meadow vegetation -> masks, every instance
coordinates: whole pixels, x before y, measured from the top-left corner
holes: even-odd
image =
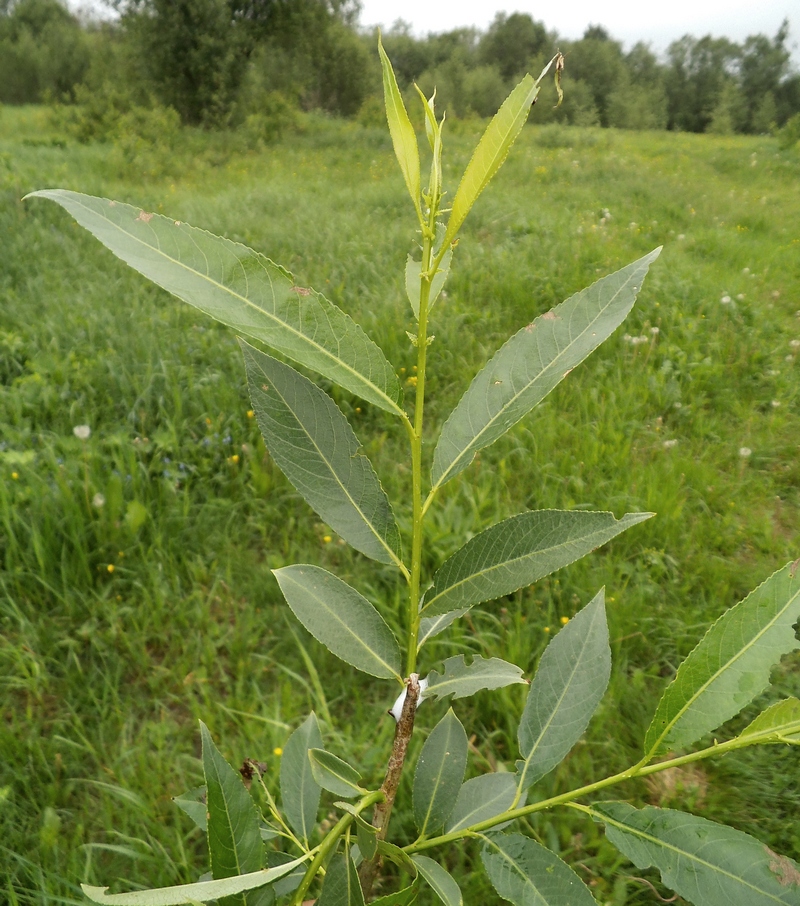
[[[139,279],[50,206],[19,202],[30,189],[56,185],[124,200],[246,243],[289,267],[301,283],[317,287],[364,325],[412,388],[414,360],[402,275],[410,244],[404,191],[384,128],[309,116],[269,148],[176,127],[170,147],[76,144],[39,108],[3,109],[0,124],[0,232],[7,250],[0,265],[3,311],[0,326],[0,551],[0,857],[9,869],[0,889],[11,903],[82,902],[77,881],[155,886],[194,880],[204,863],[204,840],[169,799],[199,784],[197,718],[205,721],[233,764],[255,757],[276,778],[281,749],[298,718],[313,707],[345,756],[378,775],[394,728],[369,681],[341,670],[333,657],[288,619],[270,570],[309,556],[384,599],[398,588],[390,572],[355,555],[306,507],[266,454],[248,400],[234,336]],[[446,487],[431,531],[440,550],[450,554],[471,533],[515,510],[551,507],[658,513],[597,553],[514,595],[490,613],[476,613],[432,645],[441,659],[461,650],[502,655],[532,673],[548,639],[605,584],[615,665],[609,693],[585,740],[543,784],[545,796],[630,764],[664,684],[708,624],[797,552],[800,313],[800,157],[771,138],[626,132],[553,125],[526,127],[509,161],[471,215],[434,331],[427,413],[438,427],[478,368],[511,333],[582,287],[662,244],[665,250],[625,326],[528,419],[479,456],[462,481]],[[788,856],[800,850],[796,752],[756,749],[682,773],[631,783],[622,793],[636,803],[685,806],[749,832]],[[655,873],[642,882],[592,825],[561,815],[529,820],[532,834],[582,868],[600,903],[651,903]],[[522,693],[513,688],[478,695],[465,706],[477,761],[513,764]],[[391,498],[403,493],[409,478],[395,466],[403,440],[384,413],[326,387],[359,432]],[[480,125],[466,121],[449,134],[450,183],[463,169]],[[769,693],[776,699],[800,692],[800,663],[786,658]],[[488,882],[476,873],[466,901],[493,902]],[[451,854],[453,871],[469,873],[470,846]],[[429,726],[446,706],[427,702]]]

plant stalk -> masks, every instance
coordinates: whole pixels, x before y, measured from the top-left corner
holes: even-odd
[[[377,831],[377,838],[381,841],[385,839],[406,756],[408,746],[413,730],[417,706],[420,692],[418,675],[412,673],[408,678],[406,696],[400,716],[396,726],[392,750],[387,767],[385,778],[380,791],[383,798],[375,806],[372,823]],[[369,896],[379,867],[380,856],[376,854],[375,858],[369,861],[364,861],[360,867],[359,875],[365,898]]]

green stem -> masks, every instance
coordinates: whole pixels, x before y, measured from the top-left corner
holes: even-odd
[[[300,906],[314,878],[328,857],[332,854],[341,838],[355,819],[354,814],[346,813],[328,833],[317,848],[316,853],[301,882],[290,901],[290,906]],[[380,791],[375,791],[366,796],[358,803],[356,810],[358,814],[370,806],[382,800],[384,794]]]
[[[766,739],[770,733],[765,733],[744,739],[738,738],[686,755],[649,765],[642,761],[622,772],[599,781],[527,806],[511,809],[497,816],[464,829],[413,843],[403,848],[406,853],[413,853],[480,834],[500,824],[560,805],[570,804],[577,798],[597,792],[603,789],[637,777],[642,777],[718,755],[723,755],[734,750],[755,744]]]

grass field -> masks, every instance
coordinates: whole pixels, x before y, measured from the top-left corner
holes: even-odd
[[[321,716],[330,746],[378,782],[393,731],[385,686],[344,669],[291,618],[268,569],[300,560],[334,568],[389,612],[402,593],[393,573],[351,552],[330,535],[268,459],[252,418],[235,337],[133,274],[49,202],[19,200],[28,190],[57,186],[118,198],[245,242],[282,264],[357,318],[405,378],[412,378],[411,316],[403,291],[404,258],[414,245],[413,215],[385,132],[321,119],[263,152],[240,152],[226,138],[188,134],[177,149],[128,160],[106,145],[79,146],[54,133],[44,109],[3,109],[0,113],[0,901],[18,904],[81,903],[78,882],[155,886],[194,880],[206,869],[205,842],[169,799],[200,783],[198,718],[205,720],[231,764],[252,756],[278,769],[277,750],[312,707]],[[461,649],[502,656],[533,672],[547,639],[605,584],[615,665],[609,692],[584,741],[540,787],[544,796],[622,769],[639,758],[642,736],[665,683],[711,622],[800,550],[800,154],[778,151],[773,139],[564,129],[527,127],[500,175],[468,219],[444,298],[435,308],[428,389],[430,424],[437,429],[481,364],[514,331],[585,285],[661,244],[665,246],[626,325],[536,410],[443,491],[431,520],[430,568],[482,527],[523,509],[549,507],[658,513],[589,558],[458,623],[431,646],[427,666]],[[635,782],[618,792],[634,802],[681,806],[734,825],[795,859],[800,852],[798,753],[764,746],[656,783]],[[578,869],[602,904],[654,904],[655,893],[591,825],[556,812],[531,823],[531,831]],[[514,762],[524,690],[513,687],[457,703],[476,754],[471,766]],[[406,439],[387,415],[328,387],[356,428],[392,499],[407,499]],[[468,158],[479,125],[457,124],[449,138],[450,183]],[[800,693],[800,659],[792,657],[776,673],[769,697]],[[499,902],[480,873],[464,885],[465,903]],[[474,853],[467,845],[445,856],[459,878],[468,874]],[[430,729],[447,706],[427,703],[417,723]],[[400,841],[412,832],[409,816],[398,814],[392,826]]]

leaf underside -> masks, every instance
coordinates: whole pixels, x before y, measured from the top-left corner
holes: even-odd
[[[337,854],[332,858],[327,870],[320,895],[316,906],[364,906],[364,898],[356,869],[351,859],[347,855]]]
[[[360,795],[362,792],[359,786],[361,776],[359,772],[333,754],[323,749],[313,748],[308,751],[312,769],[316,782],[322,787],[335,795],[350,798]]]
[[[130,205],[60,189],[32,192],[27,197],[42,197],[56,202],[118,257],[160,287],[240,333],[260,341],[382,409],[402,417],[402,391],[396,373],[380,349],[349,316],[315,291],[296,285],[291,275],[266,257],[245,246],[163,216]]]
[[[484,658],[477,655],[468,665],[463,654],[444,660],[442,673],[431,671],[427,678],[428,682],[424,694],[425,698],[441,699],[451,695],[456,699],[469,696],[481,690],[501,688],[512,684],[525,682],[522,676],[522,669],[499,658]]]
[[[451,709],[431,732],[420,753],[415,771],[412,798],[415,820],[421,836],[428,835],[440,829],[452,811],[463,779],[467,758],[468,740],[462,725]]]
[[[785,700],[774,703],[751,722],[740,735],[739,739],[747,739],[760,743],[778,743],[800,745],[800,700],[792,697]]]
[[[283,810],[293,830],[305,841],[309,840],[315,827],[321,794],[321,788],[314,779],[308,754],[309,748],[322,748],[323,742],[316,715],[312,712],[302,725],[292,733],[283,749],[280,767],[280,785]]]
[[[648,807],[637,809],[625,802],[595,804],[592,810],[605,825],[607,838],[640,869],[654,867],[660,871],[663,883],[696,906],[731,906],[736,903],[751,906],[796,906],[800,901],[800,865],[788,858],[774,853],[756,839],[732,828],[675,810]]]
[[[290,608],[309,632],[339,658],[366,673],[381,678],[395,678],[400,680],[401,654],[396,640],[391,630],[371,603],[352,587],[328,571],[312,565],[303,564],[286,567],[273,571]]]
[[[460,788],[453,810],[446,823],[445,828],[446,833],[464,829],[495,817],[510,809],[515,801],[518,781],[516,774],[510,773],[492,773],[479,776],[466,781]]]
[[[460,888],[454,878],[438,863],[427,857],[413,854],[412,859],[420,874],[434,891],[444,906],[462,906],[463,900]]]

